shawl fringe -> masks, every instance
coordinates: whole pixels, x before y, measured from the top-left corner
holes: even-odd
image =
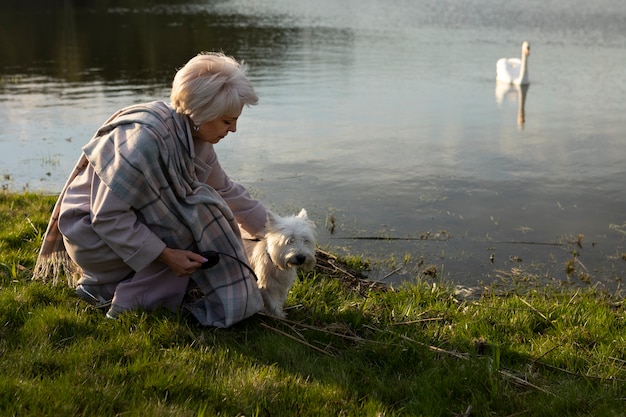
[[[50,283],[53,285],[58,285],[65,281],[67,285],[72,288],[76,287],[78,281],[82,274],[82,269],[71,259],[66,251],[58,251],[38,258],[33,272],[32,279],[46,283]]]

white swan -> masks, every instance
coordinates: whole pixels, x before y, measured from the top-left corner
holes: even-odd
[[[530,45],[526,40],[522,44],[522,54],[521,59],[515,58],[502,58],[497,61],[496,66],[496,81],[519,85],[524,85],[529,84],[528,57],[530,54]]]

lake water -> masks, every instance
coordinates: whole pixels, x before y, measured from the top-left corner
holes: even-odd
[[[0,184],[4,189],[59,192],[84,143],[111,113],[132,103],[167,98],[174,71],[200,50],[221,50],[247,62],[250,76],[261,98],[259,105],[244,110],[237,132],[218,145],[218,153],[227,171],[274,210],[285,215],[306,207],[318,225],[320,246],[377,260],[392,260],[371,274],[392,284],[417,278],[444,279],[470,286],[517,276],[520,270],[558,282],[618,288],[626,272],[626,3],[622,0],[569,0],[509,2],[494,0],[327,0],[137,1],[7,0],[0,5]],[[500,57],[520,57],[522,40],[531,41],[529,90],[496,91],[495,62]],[[525,123],[518,121],[522,96]]]

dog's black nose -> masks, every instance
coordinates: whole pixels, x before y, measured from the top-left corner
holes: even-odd
[[[295,264],[298,265],[302,265],[306,260],[306,256],[301,254],[299,254],[295,256]]]

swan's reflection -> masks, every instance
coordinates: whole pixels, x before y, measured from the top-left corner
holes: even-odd
[[[512,84],[501,82],[496,82],[495,96],[497,105],[501,107],[504,101],[514,101],[517,96],[518,107],[517,120],[518,127],[521,131],[524,127],[525,121],[525,104],[529,87],[529,84],[522,85]]]

